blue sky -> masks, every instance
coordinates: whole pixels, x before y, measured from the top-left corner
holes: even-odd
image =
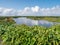
[[[0,0],[0,7],[13,8],[17,9],[21,9],[27,7],[29,7],[36,6],[36,5],[42,8],[47,8],[48,6],[48,8],[53,6],[60,5],[60,0]]]
[[[35,9],[38,10],[39,7],[39,10],[42,9],[43,11],[49,9],[50,10],[51,8],[55,8],[56,11],[57,5],[59,9],[60,9],[60,0],[0,0],[0,7],[5,9],[4,11],[7,10],[5,8],[13,10],[14,9],[14,10],[18,10],[17,12],[20,10],[21,13],[21,9],[23,12],[24,10],[27,6],[28,8],[26,10],[31,10],[31,8],[34,8],[32,10]],[[37,13],[35,12],[35,14],[38,14],[39,15],[41,12],[38,12]],[[26,15],[30,14],[32,12],[30,11],[30,13],[27,14]],[[33,13],[31,15],[35,15]],[[60,10],[57,10],[57,11],[60,11]],[[54,13],[53,15],[55,15]],[[13,9],[10,8],[13,8]],[[43,14],[40,14],[43,15]],[[11,13],[11,11],[10,12]],[[29,9],[30,8],[30,9]],[[36,8],[37,8],[37,9]],[[1,9],[0,10],[1,10]],[[46,12],[46,11],[45,11]],[[46,13],[47,14],[47,13]],[[52,14],[51,14],[52,15]],[[56,14],[57,15],[57,14]],[[59,15],[59,14],[58,15]]]

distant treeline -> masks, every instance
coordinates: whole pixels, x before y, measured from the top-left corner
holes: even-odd
[[[10,17],[14,18],[23,17],[33,18],[37,18],[35,17],[39,18],[43,18],[47,17],[52,18],[60,18],[60,16],[0,16],[1,19],[2,17],[5,18]]]

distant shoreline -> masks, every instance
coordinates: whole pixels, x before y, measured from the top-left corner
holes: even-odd
[[[59,22],[60,24],[60,16],[0,16],[0,20],[7,18],[7,19],[11,18],[9,19],[13,18],[17,18],[24,17],[35,20],[45,20],[53,22]]]
[[[60,19],[60,16],[0,16],[1,17],[11,17],[15,18],[22,17],[44,17],[42,18],[46,17],[57,18],[59,17]]]

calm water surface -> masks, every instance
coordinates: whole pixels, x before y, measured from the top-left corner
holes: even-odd
[[[49,27],[56,24],[60,24],[56,22],[50,22],[46,20],[34,20],[23,17],[20,18],[14,18],[13,21],[14,19],[17,24],[25,24],[30,26],[37,25],[42,26]]]

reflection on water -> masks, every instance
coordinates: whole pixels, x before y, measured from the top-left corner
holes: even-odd
[[[14,18],[15,22],[18,24],[25,24],[31,26],[36,25],[49,27],[58,23],[54,22],[50,22],[45,20],[36,20],[28,19],[24,17],[20,18]]]

